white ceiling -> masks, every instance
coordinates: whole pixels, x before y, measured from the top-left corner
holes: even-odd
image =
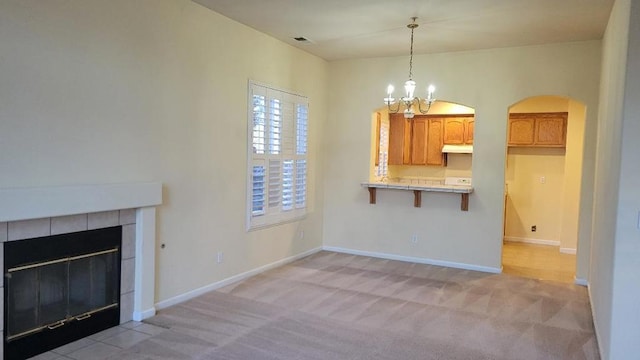
[[[601,39],[605,29],[614,0],[192,0],[223,15],[327,60],[408,55],[410,32],[406,27],[412,16],[417,16],[420,25],[415,31],[414,54],[433,53]],[[310,39],[310,43],[299,43],[292,38],[300,36]]]

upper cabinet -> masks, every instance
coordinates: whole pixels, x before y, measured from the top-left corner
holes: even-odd
[[[473,138],[474,120],[473,115],[462,115],[464,116],[449,117],[445,118],[444,125],[444,134],[443,143],[449,145],[469,145],[473,144]]]
[[[445,163],[442,152],[443,140],[443,119],[421,117],[415,118],[411,121],[412,130],[411,155],[410,165],[428,165],[441,166]]]
[[[513,113],[509,115],[508,130],[508,145],[512,147],[566,147],[566,142],[567,120],[568,112],[558,112],[556,113]]]
[[[412,127],[411,142],[411,156],[410,161],[411,165],[427,165],[427,152],[428,130],[428,119],[417,119],[415,118],[410,121]]]
[[[517,114],[511,114],[509,119],[508,126],[508,146],[530,146],[534,144],[535,120],[533,117],[526,117],[514,116]]]
[[[413,119],[409,120],[405,119],[403,114],[390,114],[389,155],[389,165],[429,165],[440,166],[444,165],[444,157],[442,152],[444,124],[444,119],[432,116],[416,115]]]
[[[444,119],[433,118],[428,120],[428,128],[426,150],[426,165],[430,165],[441,166],[446,165],[446,162],[442,152],[443,145]]]
[[[563,113],[559,114],[546,114],[543,116],[536,118],[535,131],[535,138],[534,142],[537,146],[560,147],[565,147],[566,145],[567,119],[568,115],[567,113]]]
[[[388,163],[390,165],[409,165],[410,161],[411,130],[410,123],[404,118],[403,114],[390,114],[389,142]]]

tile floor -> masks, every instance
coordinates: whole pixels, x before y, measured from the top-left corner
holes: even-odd
[[[503,269],[503,273],[534,279],[556,281],[571,284],[575,283],[576,255],[559,253],[559,247],[553,246],[531,244],[515,242],[504,242],[502,257]]]
[[[57,359],[90,360],[104,359],[115,354],[123,349],[127,349],[139,343],[163,332],[168,329],[141,322],[131,321],[116,327],[111,328],[95,334],[88,337],[65,345],[50,351],[31,358],[34,360],[53,360]]]

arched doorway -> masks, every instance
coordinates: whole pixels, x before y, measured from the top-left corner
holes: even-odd
[[[503,272],[520,276],[571,283],[575,282],[576,255],[578,250],[578,235],[584,132],[586,109],[584,104],[569,98],[554,96],[537,96],[520,101],[509,108],[505,180],[505,201],[503,251]]]

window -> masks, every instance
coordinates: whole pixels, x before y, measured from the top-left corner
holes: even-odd
[[[381,121],[379,129],[379,144],[378,165],[375,170],[376,176],[380,178],[386,178],[388,174],[388,159],[389,137],[389,129],[390,125],[388,120],[386,121]]]
[[[249,151],[248,212],[248,230],[282,223],[304,216],[306,212],[307,196],[307,171],[308,101],[306,97],[251,82],[249,82]]]

